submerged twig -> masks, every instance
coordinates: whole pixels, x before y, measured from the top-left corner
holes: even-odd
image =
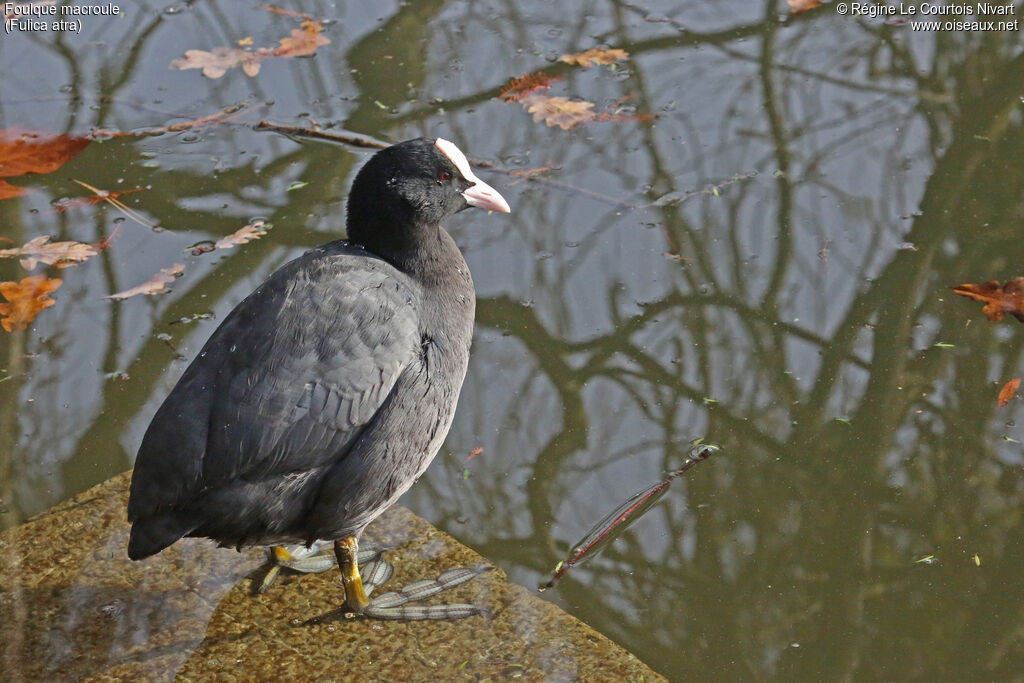
[[[540,587],[541,591],[551,588],[572,567],[593,556],[621,535],[625,529],[649,510],[668,490],[673,480],[713,454],[718,448],[705,445],[697,454],[692,456],[679,468],[671,472],[666,478],[650,487],[635,494],[606,516],[591,529],[585,537],[572,548],[567,559],[558,563],[550,580]]]
[[[91,134],[91,138],[140,137],[148,137],[161,135],[167,133],[173,133],[201,127],[229,122],[247,112],[250,108],[249,103],[243,101],[221,111],[192,120],[155,128],[149,130],[138,132],[111,131],[99,129],[94,129]]]

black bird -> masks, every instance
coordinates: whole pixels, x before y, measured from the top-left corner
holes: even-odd
[[[393,503],[417,480],[437,453],[451,425],[469,359],[476,295],[467,262],[441,222],[470,206],[501,212],[511,211],[502,196],[474,175],[464,154],[451,141],[416,139],[397,144],[376,153],[357,174],[348,198],[347,240],[331,242],[304,254],[276,271],[225,318],[155,414],[140,446],[131,483],[128,517],[132,526],[127,554],[133,559],[147,558],[186,536],[206,537],[236,547],[331,540],[343,575],[347,610],[370,613],[356,558],[359,538],[365,527]]]

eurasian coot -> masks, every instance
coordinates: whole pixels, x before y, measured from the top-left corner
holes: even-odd
[[[370,612],[356,561],[359,538],[365,527],[403,494],[425,470],[441,446],[451,424],[468,362],[475,306],[474,285],[464,257],[440,222],[468,206],[509,213],[509,206],[497,192],[474,175],[464,154],[451,141],[419,139],[399,143],[376,153],[357,174],[348,198],[347,240],[330,243],[306,253],[275,272],[225,318],[155,414],[138,451],[127,514],[132,524],[128,553],[133,560],[153,555],[185,536],[207,537],[233,547],[332,540],[345,585],[348,610]]]

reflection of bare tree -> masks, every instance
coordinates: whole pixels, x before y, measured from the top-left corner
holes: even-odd
[[[1019,101],[1020,37],[981,32],[914,35],[893,25],[841,21],[825,10],[786,18],[784,3],[703,8],[703,30],[687,28],[697,10],[689,5],[668,17],[620,1],[580,12],[511,2],[496,19],[465,3],[409,3],[330,61],[326,53],[293,68],[303,96],[320,101],[355,90],[351,105],[327,112],[360,133],[395,139],[446,126],[465,140],[486,140],[506,167],[558,166],[557,179],[650,207],[632,212],[527,183],[514,217],[490,234],[460,234],[482,289],[473,369],[446,458],[410,493],[411,504],[528,583],[538,581],[597,517],[680,461],[690,439],[702,435],[725,446],[725,455],[697,470],[622,539],[562,582],[554,598],[661,670],[680,678],[793,678],[1006,678],[1021,668],[1022,591],[1015,577],[1022,558],[1020,446],[1010,412],[996,412],[994,381],[1018,375],[1024,347],[1014,327],[982,324],[968,304],[950,300],[949,285],[1019,274],[1023,136]],[[167,322],[235,303],[250,279],[340,225],[341,199],[355,156],[325,144],[294,145],[271,135],[227,127],[208,133],[205,150],[229,160],[215,171],[182,162],[149,172],[145,208],[182,234],[173,247],[238,228],[232,217],[261,213],[278,226],[271,236],[219,259],[160,301],[95,307],[104,342],[92,356],[102,371],[126,370],[131,382],[101,384],[84,427],[20,432],[19,421],[43,425],[69,397],[58,372],[26,380],[12,370],[29,350],[55,363],[75,350],[76,326],[55,324],[49,348],[18,349],[16,337],[0,337],[13,379],[1,384],[4,451],[14,453],[13,470],[29,471],[37,454],[75,445],[58,466],[74,488],[127,468],[131,455],[117,448],[121,432],[159,399],[175,357],[164,341],[130,326],[142,322],[180,342],[209,332]],[[594,36],[628,49],[633,57],[613,78],[550,64],[572,93],[663,113],[657,124],[551,135],[514,107],[492,102],[502,81],[538,63],[507,55],[492,34],[544,54],[551,49],[530,27],[538,24],[560,30],[559,47],[573,49]],[[104,144],[105,164],[89,182],[109,188],[138,160],[136,143],[117,141]],[[122,287],[126,275],[108,252],[97,281],[76,293],[83,301]],[[754,168],[759,177],[682,203],[670,198]],[[60,238],[94,239],[110,229],[100,219],[88,230],[64,221]],[[99,78],[115,89],[133,83],[134,61]],[[100,128],[126,113],[106,100],[95,115]],[[464,452],[485,445],[463,481]],[[235,149],[260,149],[261,163],[229,155]],[[283,193],[295,181],[307,181],[317,192]],[[23,217],[21,229],[32,235],[40,218]],[[940,557],[939,565],[913,564],[925,554]],[[136,52],[159,22],[138,33]]]
[[[771,262],[753,282],[744,280],[742,203],[767,199],[742,190],[726,219],[730,261],[678,206],[665,208],[659,218],[693,259],[679,276],[680,288],[643,305],[642,313],[616,316],[612,331],[577,342],[551,332],[534,310],[505,297],[481,300],[479,322],[516,339],[527,351],[561,405],[560,426],[541,447],[525,482],[532,525],[524,532],[510,500],[479,481],[493,507],[484,536],[474,545],[507,565],[532,566],[534,578],[550,570],[572,537],[552,537],[576,482],[587,485],[578,461],[584,448],[596,462],[600,448],[591,438],[607,414],[586,409],[588,390],[601,377],[619,385],[624,399],[635,402],[670,460],[681,432],[675,411],[708,395],[720,400],[705,410],[703,432],[724,444],[735,459],[695,475],[691,495],[711,503],[702,510],[665,509],[662,517],[622,539],[599,564],[562,583],[561,596],[579,615],[682,678],[762,676],[774,672],[796,679],[849,678],[1009,676],[1020,667],[1022,602],[1011,568],[1020,561],[1020,452],[997,438],[1014,427],[997,419],[991,379],[1019,373],[1021,341],[984,323],[964,328],[966,310],[944,296],[952,283],[1016,274],[1022,251],[1018,238],[1021,179],[1014,161],[1024,149],[1018,102],[1023,55],[1003,37],[940,35],[940,49],[929,68],[915,61],[890,30],[865,29],[876,61],[893,48],[882,74],[915,82],[922,97],[899,115],[907,126],[924,119],[935,167],[918,200],[912,192],[888,191],[881,207],[917,205],[916,217],[900,240],[910,246],[878,258],[891,226],[876,220],[870,253],[840,255],[839,265],[866,282],[846,300],[820,294],[840,315],[829,316],[827,335],[788,321],[794,277],[816,276],[801,247],[800,189],[816,184],[841,201],[857,195],[819,176],[826,157],[873,134],[880,121],[865,109],[862,117],[871,122],[808,148],[823,128],[795,124],[788,109],[800,94],[789,69],[776,68],[775,21],[764,22],[758,76],[777,173]],[[653,194],[681,191],[648,130]],[[897,149],[884,158],[886,183],[898,179],[906,157]],[[992,577],[971,574],[973,552],[984,546]],[[793,347],[811,347],[820,361],[801,367]],[[913,566],[913,559],[935,553],[946,564]],[[632,492],[612,486],[599,493],[617,502]],[[822,81],[843,86],[842,77],[829,72]],[[989,606],[1012,605],[990,620]],[[971,352],[931,346],[941,340]],[[506,518],[506,536],[492,527]]]

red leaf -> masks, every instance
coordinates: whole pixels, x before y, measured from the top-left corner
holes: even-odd
[[[1000,391],[998,397],[998,405],[1001,407],[1006,405],[1011,401],[1015,394],[1021,383],[1021,378],[1015,378],[1006,382]]]
[[[1000,322],[1005,314],[1009,313],[1024,323],[1024,277],[1019,277],[1007,281],[1005,285],[1000,285],[998,281],[989,281],[980,285],[970,284],[964,284],[954,288],[953,292],[986,304],[981,311],[992,322]]]
[[[531,72],[517,78],[512,78],[500,89],[499,99],[508,102],[518,101],[528,94],[536,90],[550,87],[551,83],[561,78],[561,76],[554,75],[550,75],[540,72]]]
[[[2,129],[0,133],[0,178],[8,178],[31,173],[43,174],[53,172],[62,166],[91,142],[88,138],[65,135],[54,135],[41,132],[13,129]],[[0,198],[24,194],[25,189],[4,184],[0,186]]]

